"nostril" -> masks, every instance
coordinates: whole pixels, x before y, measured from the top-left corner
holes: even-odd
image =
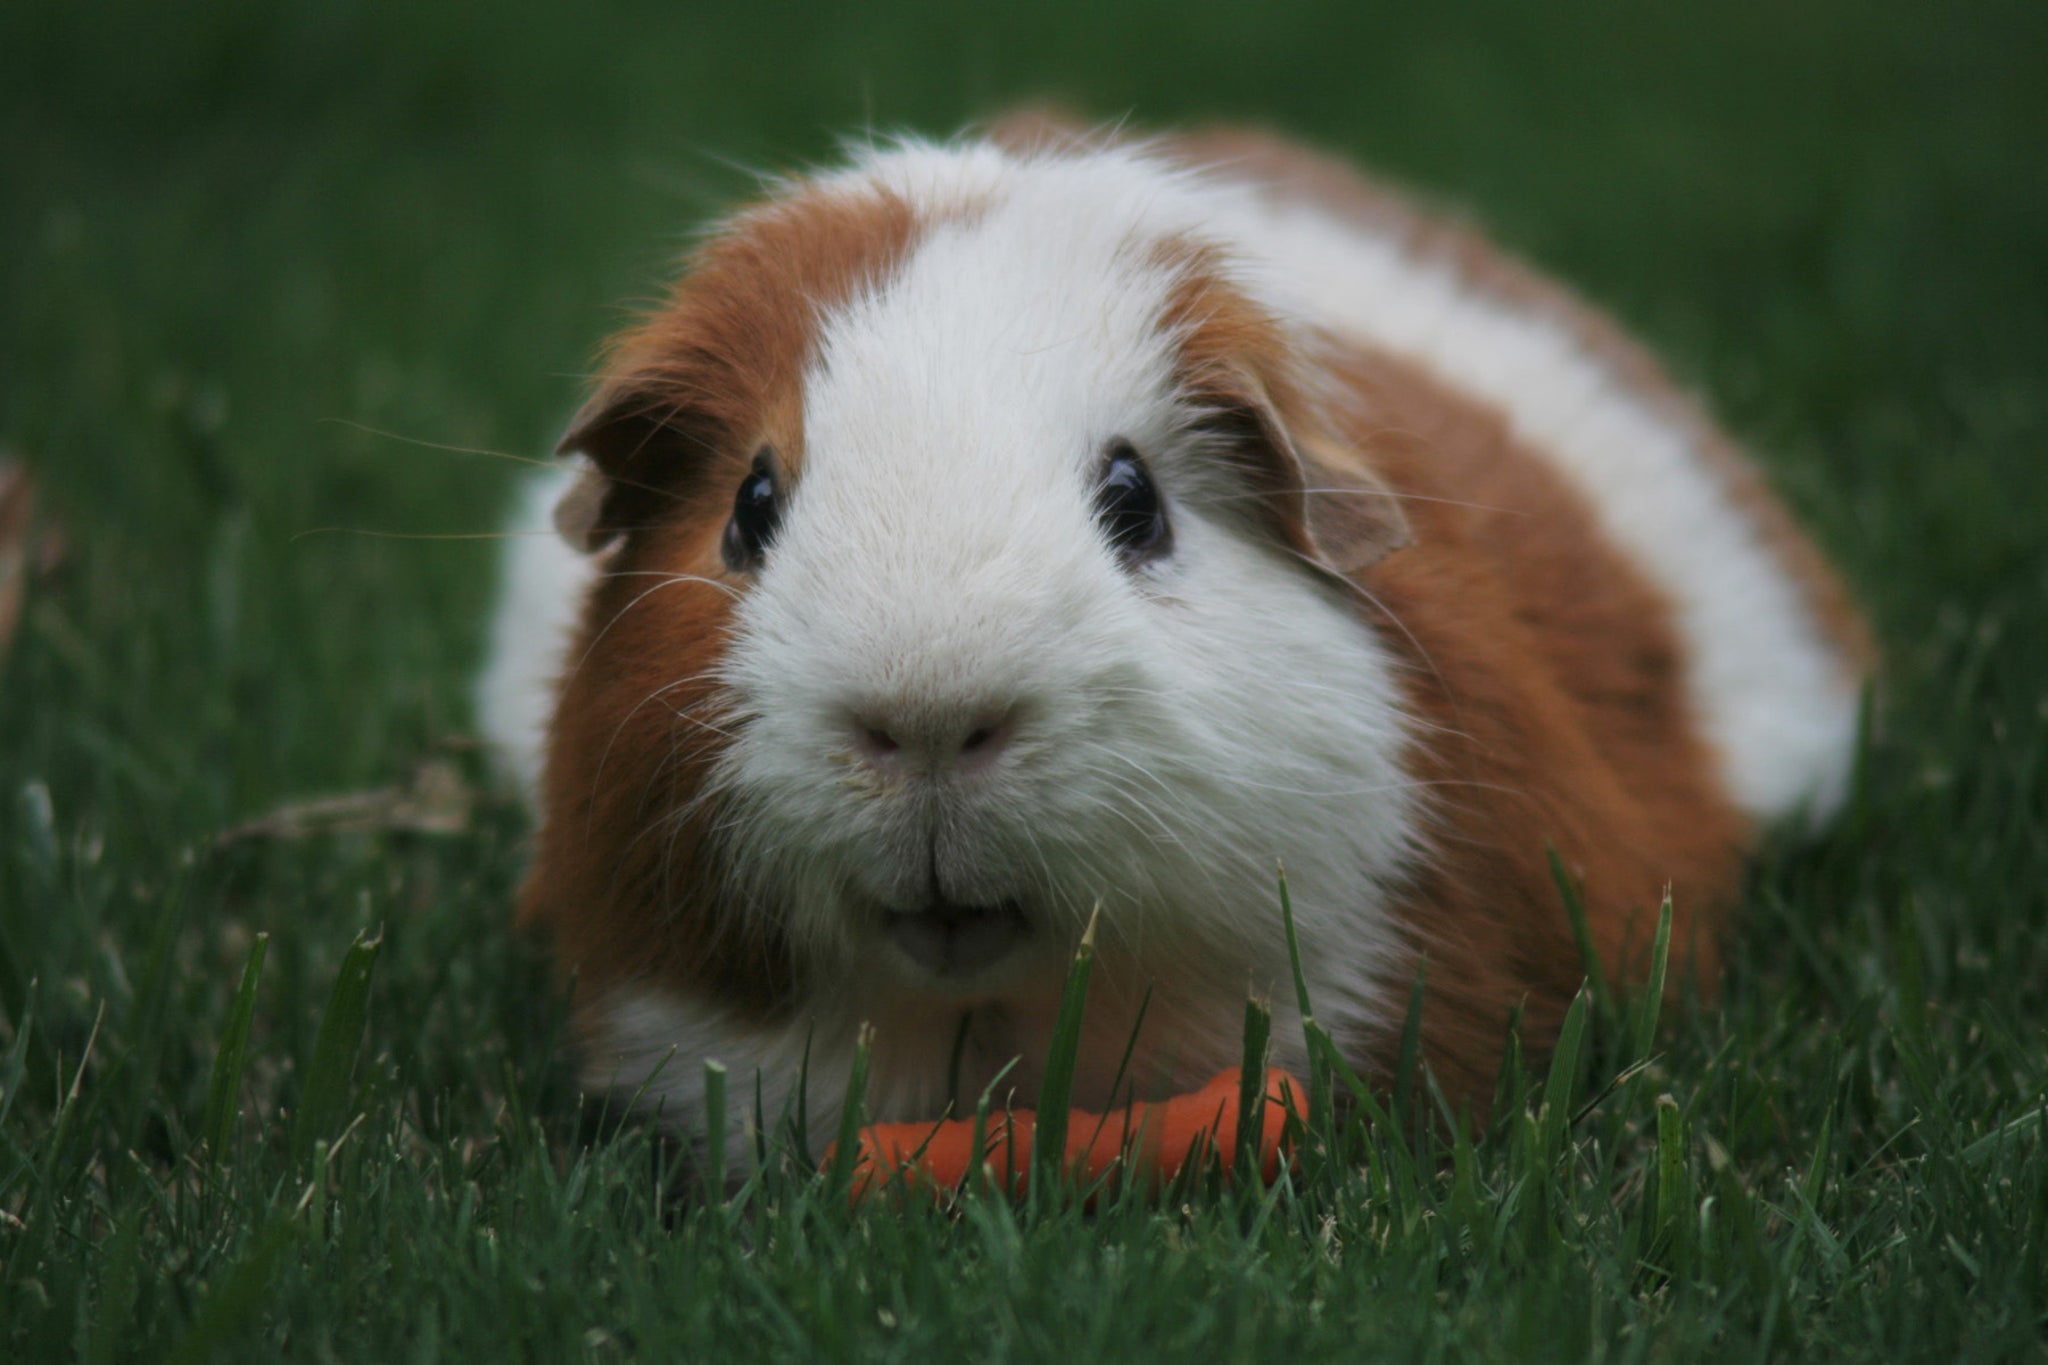
[[[968,731],[959,744],[959,759],[964,767],[980,766],[994,760],[1007,745],[1014,730],[1014,709],[984,717]]]
[[[899,742],[886,728],[859,722],[854,725],[856,745],[862,756],[871,761],[886,761],[897,755],[902,747]]]

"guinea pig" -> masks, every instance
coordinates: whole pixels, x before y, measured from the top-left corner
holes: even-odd
[[[1728,437],[1615,325],[1476,235],[1323,158],[1256,132],[1137,139],[1022,119],[961,140],[866,146],[839,168],[777,182],[710,234],[667,299],[611,342],[598,383],[559,446],[577,465],[535,488],[564,537],[515,537],[482,696],[485,728],[538,803],[537,843],[519,911],[571,974],[583,1079],[684,1131],[700,1124],[707,1060],[728,1069],[737,1121],[805,1112],[815,1141],[837,1125],[857,1036],[871,1029],[870,1118],[937,1119],[997,1084],[997,1102],[1033,1103],[1067,969],[1091,915],[1099,925],[1073,1103],[1095,1109],[1187,1091],[1238,1060],[1247,994],[1272,1002],[1276,1063],[1305,1066],[1276,878],[1284,866],[1312,1008],[1364,1075],[1387,1077],[1420,972],[1422,1054],[1454,1101],[1485,1106],[1515,1017],[1532,1055],[1549,1045],[1586,971],[1550,858],[1579,882],[1592,944],[1611,976],[1639,982],[1666,889],[1674,910],[1670,980],[1713,987],[1719,931],[1758,831],[1776,820],[1825,818],[1845,796],[1870,645],[1841,584]]]

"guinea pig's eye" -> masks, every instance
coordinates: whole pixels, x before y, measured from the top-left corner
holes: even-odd
[[[738,572],[755,568],[773,538],[778,527],[781,508],[772,450],[764,447],[756,456],[735,495],[733,511],[722,540],[722,553],[727,565]]]
[[[1110,445],[1095,496],[1095,515],[1110,545],[1128,565],[1136,565],[1165,554],[1170,547],[1170,531],[1160,496],[1142,459],[1128,442],[1119,440]]]

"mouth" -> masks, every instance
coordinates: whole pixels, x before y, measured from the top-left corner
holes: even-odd
[[[1030,936],[1030,924],[1015,901],[973,907],[942,902],[911,911],[887,911],[883,923],[889,939],[912,961],[937,977],[966,977],[1000,961]]]

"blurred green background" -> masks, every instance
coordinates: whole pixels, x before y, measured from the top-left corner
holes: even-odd
[[[1754,887],[1723,1008],[1674,1043],[1668,1081],[1760,1190],[1809,1161],[1837,1176],[1800,1177],[1832,1269],[1788,1271],[1757,1303],[1644,1287],[1628,1251],[1577,1232],[1546,1270],[1419,1272],[1410,1300],[1332,1299],[1483,1344],[1493,1325],[1623,1355],[1693,1321],[1669,1343],[1738,1341],[1882,1356],[1974,1336],[1988,1354],[2039,1344],[2039,1173],[2048,975],[2048,4],[937,3],[475,6],[16,1],[0,6],[0,448],[35,472],[42,526],[60,529],[0,663],[0,1339],[45,1360],[81,1332],[115,1356],[223,1339],[205,1312],[291,1168],[278,1136],[344,947],[359,927],[385,929],[360,1102],[393,1136],[364,1217],[390,1237],[446,1237],[452,1258],[476,1238],[431,1198],[421,1153],[461,1151],[487,1210],[545,1200],[506,1171],[547,1170],[502,1119],[534,1104],[562,1152],[573,1108],[546,1061],[551,1016],[532,960],[498,933],[518,873],[523,817],[483,799],[452,836],[386,828],[220,845],[220,833],[305,796],[396,785],[458,745],[514,466],[442,447],[541,455],[574,406],[597,341],[664,280],[696,225],[749,190],[754,173],[825,160],[864,129],[945,133],[1022,99],[1051,98],[1105,119],[1174,126],[1214,118],[1269,124],[1362,161],[1468,212],[1642,333],[1756,451],[1868,603],[1887,648],[1885,693],[1865,788],[1853,818],[1818,849],[1781,850]],[[420,1289],[456,1340],[502,1328],[511,1270],[423,1288],[399,1259],[352,1261],[336,1245],[280,1269],[270,1291],[341,1354],[371,1359],[424,1328],[352,1316],[347,1293]],[[272,933],[242,1122],[246,1170],[224,1213],[165,1213],[251,933]],[[643,1341],[675,1306],[599,1248],[561,1254],[560,1305],[631,1300]],[[1047,1244],[1038,1263],[1047,1320],[1120,1282],[1096,1235]],[[1250,1343],[1315,1341],[1284,1291],[1238,1304]],[[1933,1162],[2036,1114],[2001,1191],[1980,1165]],[[831,1305],[803,1299],[816,1267],[791,1262],[777,1299],[793,1337],[807,1341]],[[55,1087],[101,1023],[84,1091],[114,1097],[66,1127]],[[657,1213],[608,1214],[612,1244],[660,1235]],[[1180,1322],[1186,1299],[1124,1299],[1133,1321]],[[133,1335],[92,1336],[107,1303],[131,1305]],[[887,1354],[876,1328],[842,1339],[847,1353]],[[1614,1206],[1644,1188],[1624,1162]]]

